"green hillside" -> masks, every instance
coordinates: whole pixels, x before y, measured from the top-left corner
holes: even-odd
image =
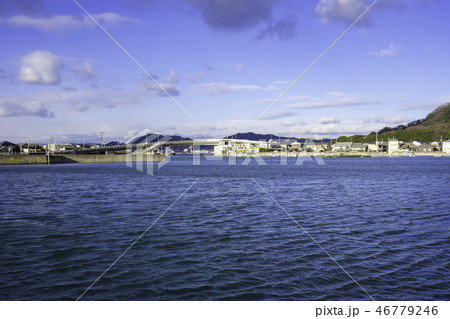
[[[441,139],[446,140],[450,139],[450,103],[447,103],[436,108],[435,110],[428,114],[426,118],[411,122],[405,125],[400,125],[394,128],[386,127],[378,131],[378,139],[385,141],[394,137],[399,140],[406,141],[421,141],[426,143],[439,140]],[[366,135],[341,136],[336,141],[343,142],[351,141],[360,143],[365,142],[374,142],[376,137],[376,131]]]

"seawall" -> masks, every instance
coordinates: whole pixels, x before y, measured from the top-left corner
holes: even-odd
[[[50,160],[50,164],[77,163],[118,163],[130,161],[134,162],[138,161],[153,162],[165,161],[165,156],[160,154],[143,154],[136,156],[135,154],[131,155],[121,154],[108,154],[104,155],[98,154],[89,155],[83,154],[50,155],[50,158],[46,155],[32,155],[15,154],[11,155],[0,155],[0,165],[44,165],[48,164],[48,158]]]
[[[262,152],[257,154],[258,156],[265,157],[279,157],[283,156],[294,157],[350,157],[407,157],[411,156],[410,153],[399,153],[377,152],[323,152],[317,153],[309,152],[291,153],[287,154],[284,152]],[[423,157],[450,157],[450,153],[434,152],[414,152],[414,156]],[[238,157],[244,155],[244,153],[238,153]],[[220,155],[226,157],[232,155]]]

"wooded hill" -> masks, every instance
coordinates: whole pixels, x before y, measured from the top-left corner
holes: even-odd
[[[450,140],[450,103],[447,103],[438,107],[423,119],[416,120],[404,125],[399,125],[396,127],[386,127],[378,131],[378,141],[386,141],[393,138],[403,141],[419,141],[427,143],[442,140]],[[376,132],[372,132],[367,135],[342,136],[337,139],[338,142],[348,142],[352,141],[357,143],[370,142],[374,142],[376,138]]]

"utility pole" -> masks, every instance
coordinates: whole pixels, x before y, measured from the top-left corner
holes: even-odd
[[[377,150],[375,151],[379,152],[379,148],[378,137],[378,133],[376,133],[376,141],[375,145],[376,143],[376,148]]]
[[[100,131],[101,144],[100,147],[103,147],[103,136],[104,132],[102,131]]]
[[[51,135],[50,142],[48,144],[47,151],[48,161],[47,159],[47,164],[50,165],[50,144],[52,144],[52,140],[53,138]]]

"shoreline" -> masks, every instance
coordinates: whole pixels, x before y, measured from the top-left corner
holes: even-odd
[[[376,152],[339,152],[341,153],[328,152],[312,153],[314,152],[290,153],[286,154],[285,152],[264,152],[262,153],[257,153],[257,156],[264,157],[450,157],[450,153],[434,152],[430,152],[414,153],[414,156],[410,153],[398,153]],[[221,155],[221,157],[228,157],[232,156],[243,157],[250,157],[256,155],[247,155],[243,153],[237,153],[239,154],[227,155]]]
[[[55,164],[95,163],[115,163],[138,162],[160,162],[165,161],[165,155],[161,154],[133,154],[131,158],[125,154],[97,154],[93,155],[81,154],[73,154],[51,155],[43,155],[9,154],[7,155],[0,155],[0,165],[49,165],[48,161],[50,158],[50,165]],[[379,153],[358,152],[352,153],[334,153],[330,152],[322,153],[290,153],[287,155],[283,152],[272,153],[272,152],[257,153],[257,156],[264,157],[306,157],[339,158],[384,157],[388,158],[397,157],[450,157],[450,153],[433,152],[421,153],[414,153],[414,156],[408,153],[394,153],[390,154],[385,152]],[[241,157],[252,157],[256,155],[236,154],[238,155],[220,155],[216,157],[228,157],[232,156]],[[194,154],[186,154],[191,156]]]

